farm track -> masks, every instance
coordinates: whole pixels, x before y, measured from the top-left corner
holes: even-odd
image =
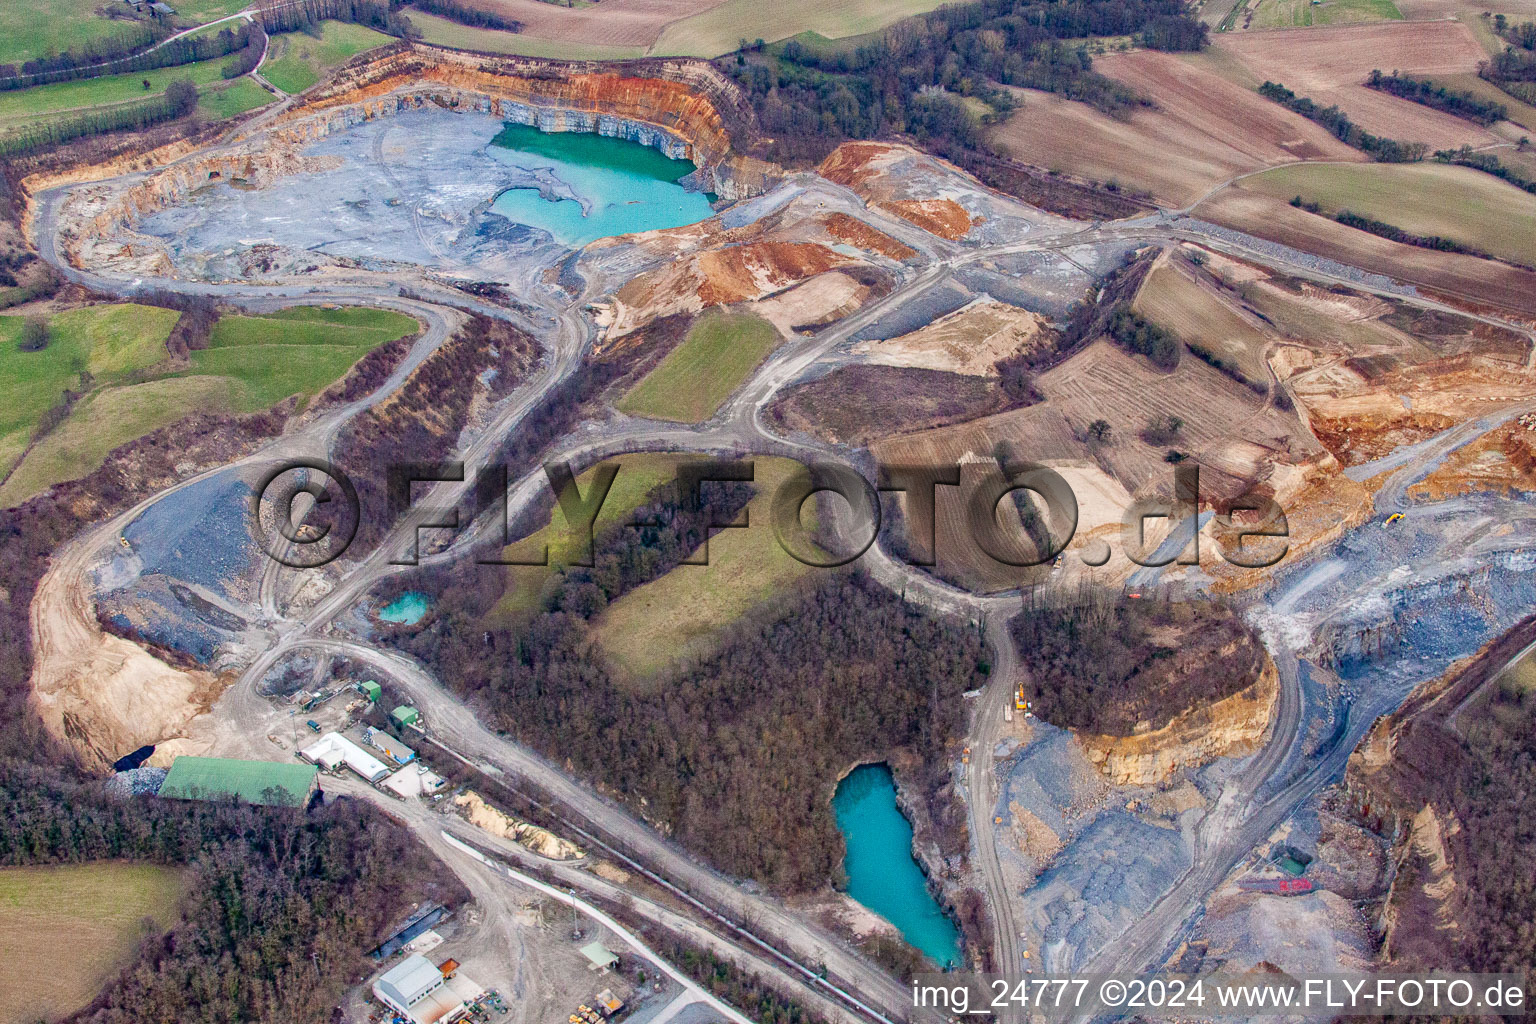
[[[520,745],[496,735],[427,671],[396,653],[327,636],[328,626],[396,567],[388,560],[424,517],[416,512],[403,518],[374,552],[352,565],[334,591],[295,618],[284,618],[276,598],[279,569],[263,584],[260,616],[270,627],[267,649],[253,660],[213,711],[251,739],[253,753],[271,756],[260,740],[272,710],[256,692],[256,682],[290,652],[325,649],[371,664],[409,690],[447,744],[549,794],[576,825],[623,848],[640,864],[714,915],[713,934],[727,921],[735,933],[719,937],[752,962],[805,977],[823,963],[837,992],[821,992],[861,1018],[881,1022],[915,1019],[906,987],[820,929],[707,867],[634,816]],[[1227,235],[1213,236],[1196,222],[1159,216],[1129,222],[1044,232],[1022,241],[966,250],[942,244],[932,246],[922,265],[885,298],[815,336],[781,345],[709,423],[692,428],[630,419],[582,427],[553,444],[544,458],[577,462],[635,450],[764,451],[844,464],[848,461],[831,447],[776,437],[762,424],[762,412],[778,392],[829,351],[888,311],[921,296],[970,263],[1005,255],[1113,240],[1193,241],[1305,278],[1387,294],[1421,308],[1447,310],[1444,304],[1376,287]],[[392,393],[448,335],[448,313],[428,302],[399,299],[388,286],[348,285],[317,294],[304,286],[209,286],[172,279],[124,281],[69,267],[57,256],[57,191],[39,196],[38,250],[68,278],[110,294],[127,295],[142,287],[221,297],[255,311],[303,302],[382,306],[413,312],[429,326],[404,364],[373,395],[332,412],[235,463],[179,483],[85,533],[57,552],[33,608],[34,648],[41,664],[96,631],[87,571],[124,525],[162,498],[232,466],[253,466],[301,454],[323,453],[347,419]],[[1281,671],[1281,708],[1269,741],[1201,832],[1201,856],[1147,917],[1103,950],[1093,962],[1131,971],[1146,965],[1187,921],[1241,853],[1332,777],[1374,715],[1352,716],[1348,736],[1305,774],[1260,804],[1254,796],[1284,763],[1306,716],[1293,662]],[[991,753],[1018,668],[1004,623],[1020,607],[1017,595],[981,597],[953,587],[892,557],[876,544],[861,563],[878,582],[943,612],[987,620],[996,669],[977,707],[972,736],[970,827],[988,896],[1000,969],[1018,970],[1017,928],[997,857],[990,812],[995,786]],[[592,342],[580,300],[559,302],[542,293],[534,297],[557,323],[542,365],[459,454],[469,480],[545,395],[579,366]],[[512,484],[505,514],[514,520],[547,484],[537,468]],[[418,507],[458,503],[469,484],[438,484]],[[451,302],[538,328],[524,318],[456,296]],[[452,559],[469,550],[473,528],[433,560]],[[1399,472],[1404,479],[1422,467],[1422,460]]]

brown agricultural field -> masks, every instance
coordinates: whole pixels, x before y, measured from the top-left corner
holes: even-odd
[[[601,3],[568,7],[538,0],[469,0],[472,6],[515,19],[522,23],[521,36],[568,43],[647,47],[656,42],[666,25],[720,6],[726,0],[605,0]]]
[[[1264,480],[1281,489],[1274,475],[1301,477],[1297,468],[1327,457],[1293,414],[1279,412],[1254,392],[1188,354],[1174,371],[1166,373],[1102,340],[1087,347],[1036,380],[1045,402],[944,428],[890,438],[871,447],[880,463],[967,464],[960,488],[939,499],[939,574],[985,589],[1002,589],[1032,578],[1029,572],[995,562],[976,546],[964,526],[965,500],[985,475],[1000,444],[1007,444],[1017,458],[1046,463],[1066,477],[1079,503],[1079,525],[1064,564],[1080,571],[1075,554],[1092,541],[1105,540],[1118,554],[1098,575],[1119,578],[1135,567],[1121,555],[1120,521],[1134,496],[1171,492],[1174,469],[1164,458],[1169,450],[1182,451],[1201,467],[1201,493],[1211,499],[1235,495]],[[1138,436],[1150,423],[1172,415],[1183,421],[1172,443],[1150,445]],[[1087,425],[1101,418],[1111,425],[1108,443],[1088,444]]]
[[[855,364],[841,367],[821,377],[796,384],[779,395],[766,411],[770,419],[780,430],[804,432],[830,443],[863,446],[876,440],[909,431],[919,431],[989,415],[1007,407],[1009,401],[995,378],[959,374],[921,368]]]
[[[1489,306],[1525,317],[1536,317],[1536,273],[1469,256],[1404,245],[1336,223],[1328,218],[1294,208],[1285,202],[1236,188],[1225,190],[1199,205],[1194,215],[1213,222],[1390,277],[1464,305]]]
[[[1363,86],[1372,69],[1393,70],[1420,76],[1443,76],[1474,72],[1487,54],[1468,28],[1458,21],[1387,22],[1294,31],[1287,29],[1221,34],[1213,38],[1213,47],[1236,60],[1254,79],[1275,81],[1323,105],[1338,104],[1362,129],[1398,140],[1425,142],[1435,149],[1471,144],[1476,147],[1500,141],[1496,136],[1468,121]]]
[[[1152,50],[1098,57],[1094,68],[1155,100],[1158,108],[1137,110],[1125,121],[1111,118],[1084,104],[1034,90],[1018,90],[1025,98],[1025,106],[992,134],[992,141],[1018,160],[1094,180],[1111,181],[1151,194],[1162,205],[1181,207],[1195,202],[1218,184],[1240,174],[1300,159],[1363,160],[1366,156],[1334,138],[1327,130],[1198,65]]]
[[[1264,330],[1261,319],[1254,312],[1244,309],[1235,295],[1223,295],[1220,282],[1176,252],[1166,256],[1146,279],[1132,306],[1137,313],[1172,331],[1188,344],[1197,346],[1238,370],[1250,381],[1267,384],[1269,377],[1265,351],[1274,339]]]

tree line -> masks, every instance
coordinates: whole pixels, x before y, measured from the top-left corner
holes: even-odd
[[[1463,145],[1460,149],[1435,151],[1434,159],[1438,161],[1472,168],[1502,179],[1525,191],[1536,194],[1536,181],[1517,170],[1504,164],[1493,154],[1474,151],[1469,145]]]
[[[157,21],[137,22],[118,30],[112,35],[89,40],[60,54],[48,55],[23,62],[19,67],[12,63],[0,64],[0,88],[6,89],[24,87],[20,85],[8,84],[7,80],[54,74],[127,59],[173,34],[173,28]]]
[[[522,23],[497,11],[458,0],[398,0],[397,6],[407,6],[431,14],[437,15],[467,26],[517,33],[522,29]]]
[[[1366,153],[1378,162],[1415,162],[1423,159],[1428,153],[1428,145],[1420,142],[1405,142],[1372,134],[1354,124],[1337,105],[1321,107],[1308,97],[1299,96],[1280,83],[1265,81],[1258,90],[1261,95],[1323,126],[1343,142]]]
[[[326,19],[358,24],[404,39],[415,38],[419,34],[404,15],[399,12],[397,5],[386,0],[303,0],[303,2],[261,8],[254,13],[267,33],[272,34],[313,29]]]
[[[58,82],[159,69],[214,59],[254,48],[258,56],[264,47],[266,35],[259,25],[241,22],[237,29],[221,28],[217,33],[189,35],[155,45],[152,37],[147,44],[154,47],[118,56],[102,57],[99,47],[68,51],[59,55],[25,62],[18,73],[14,65],[0,65],[0,90],[14,90]],[[108,53],[115,52],[117,46],[107,47]]]
[[[826,885],[841,861],[843,845],[828,805],[834,780],[850,763],[910,751],[918,777],[903,780],[939,811],[948,776],[946,750],[963,732],[960,693],[984,682],[984,649],[975,629],[934,618],[856,573],[825,571],[802,588],[781,594],[766,612],[741,621],[713,654],[670,671],[663,681],[617,679],[594,640],[595,622],[608,603],[675,568],[703,537],[707,522],[730,519],[752,496],[749,484],[706,486],[694,508],[668,484],[632,517],[645,528],[619,527],[598,538],[591,567],[570,567],[551,573],[533,613],[511,616],[497,610],[508,576],[469,562],[414,573],[409,586],[434,596],[434,617],[419,630],[393,639],[467,699],[491,710],[496,726],[618,796],[720,869],[785,891]]]
[[[948,159],[990,154],[981,132],[985,125],[964,103],[966,97],[981,99],[1000,119],[1017,105],[1007,86],[1027,87],[1060,93],[1120,116],[1144,102],[1133,90],[1094,72],[1086,47],[1070,43],[1101,36],[1136,35],[1148,47],[1192,51],[1205,45],[1206,27],[1189,16],[1184,0],[981,0],[902,20],[865,44],[824,54],[791,39],[775,58],[743,52],[725,66],[750,97],[762,127],[773,140],[769,155],[782,163],[818,161],[843,141],[904,132]]]
[[[145,1021],[210,1022],[235,1021],[325,1022],[349,985],[372,969],[366,955],[412,904],[428,899],[452,905],[465,901],[469,894],[411,834],[365,803],[344,799],[308,812],[227,802],[175,801],[143,796],[124,799],[107,796],[99,783],[70,780],[55,769],[0,759],[0,866],[45,866],[119,860],[179,867],[188,872],[180,920],[167,935],[146,938],[135,959],[74,1021],[84,1024],[138,1024]]]
[[[139,130],[185,117],[195,109],[198,98],[197,88],[190,80],[178,80],[170,84],[163,95],[138,103],[96,109],[68,118],[42,121],[0,136],[0,157],[14,158],[33,155],[73,140],[124,130]]]
[[[1402,75],[1395,71],[1387,76],[1378,69],[1372,71],[1365,84],[1369,87],[1469,120],[1486,127],[1506,118],[1508,109],[1504,104],[1485,100],[1468,91],[1454,90],[1439,85],[1428,79],[1418,79]]]

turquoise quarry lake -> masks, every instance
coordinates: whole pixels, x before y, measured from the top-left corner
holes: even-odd
[[[408,590],[378,612],[379,619],[386,622],[405,625],[414,625],[424,617],[430,606],[430,598],[425,594]]]
[[[512,188],[497,197],[490,210],[512,221],[545,230],[564,246],[578,247],[599,238],[633,232],[683,226],[706,219],[714,213],[706,194],[685,190],[677,181],[696,169],[691,161],[670,159],[657,150],[632,141],[578,132],[543,133],[533,126],[508,124],[493,141],[498,158],[530,171],[545,169],[588,202],[590,212],[584,214],[582,203],[569,199],[545,199],[537,188]]]
[[[848,893],[853,899],[891,922],[911,944],[942,967],[959,958],[959,931],[929,893],[924,875],[912,855],[913,829],[897,805],[895,782],[887,765],[860,765],[839,783],[833,801],[836,822],[846,841],[845,869],[849,880]]]

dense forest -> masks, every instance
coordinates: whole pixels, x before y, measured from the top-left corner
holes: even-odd
[[[296,2],[263,6],[255,12],[263,28],[270,34],[310,29],[325,20],[336,20],[363,25],[400,38],[411,38],[418,34],[409,21],[390,0],[296,0]]]
[[[1081,42],[1095,37],[1136,36],[1143,45],[1166,50],[1198,50],[1206,44],[1206,26],[1188,16],[1185,0],[985,0],[947,7],[896,23],[869,43],[825,53],[791,40],[775,56],[764,49],[736,55],[734,65],[723,64],[748,93],[764,132],[773,139],[768,156],[785,164],[818,161],[843,141],[903,132],[933,151],[979,173],[997,157],[984,140],[983,123],[966,104],[967,97],[979,100],[1001,118],[1017,105],[1009,87],[1027,87],[1061,93],[1110,113],[1122,114],[1145,102],[1128,88],[1091,70],[1091,59]]]
[[[1369,87],[1487,126],[1504,119],[1507,115],[1507,108],[1504,104],[1487,101],[1470,92],[1454,90],[1438,85],[1431,80],[1414,78],[1396,73],[1385,75],[1379,70],[1373,70],[1365,83]]]
[[[1244,689],[1256,679],[1265,661],[1263,645],[1232,609],[1215,601],[1177,602],[1084,592],[1074,604],[1029,606],[1011,623],[1011,631],[1030,679],[1026,695],[1038,717],[1055,725],[1101,734],[1130,735],[1142,721],[1157,729],[1188,709],[1206,705]]]
[[[180,921],[168,935],[142,943],[137,959],[78,1020],[82,1024],[142,1024],[151,1020],[192,1024],[221,1021],[327,1022],[344,989],[372,969],[365,955],[411,904],[428,899],[455,905],[469,896],[423,845],[368,805],[345,799],[309,812],[231,804],[112,798],[96,783],[68,783],[58,772],[12,760],[0,760],[0,866],[47,865],[118,859],[186,867],[191,873]]]
[[[1366,153],[1378,162],[1415,162],[1424,158],[1428,152],[1427,144],[1419,142],[1406,142],[1375,135],[1360,128],[1337,106],[1321,107],[1308,97],[1300,96],[1277,82],[1265,81],[1258,90],[1261,95],[1323,126],[1343,142]]]
[[[708,485],[695,509],[680,501],[668,483],[633,518],[652,526],[616,529],[598,540],[593,566],[555,572],[535,613],[508,623],[488,614],[502,595],[506,577],[479,564],[417,572],[409,586],[435,596],[434,617],[418,632],[395,640],[461,693],[491,709],[499,728],[624,798],[719,868],[782,889],[810,889],[827,883],[841,859],[842,843],[827,805],[834,778],[853,761],[907,751],[922,777],[911,779],[944,824],[957,820],[938,796],[947,778],[944,749],[962,732],[960,692],[982,684],[984,648],[974,629],[930,617],[856,573],[819,572],[805,589],[783,595],[769,614],[742,622],[714,656],[681,669],[663,685],[621,683],[610,674],[591,637],[592,621],[611,600],[674,567],[696,544],[707,521],[731,517],[752,495],[748,484]]]

